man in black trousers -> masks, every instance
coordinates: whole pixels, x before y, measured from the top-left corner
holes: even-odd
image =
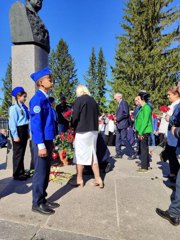
[[[134,150],[133,149],[128,139],[127,138],[127,129],[130,125],[130,121],[129,108],[128,103],[122,99],[122,94],[120,93],[116,93],[114,96],[114,100],[116,100],[118,104],[118,106],[116,112],[116,128],[117,126],[116,135],[116,141],[115,145],[116,149],[116,155],[113,157],[118,158],[122,158],[123,152],[122,154],[121,146],[122,144],[126,146],[127,150],[129,153],[129,160],[133,159]]]
[[[176,185],[175,198],[170,205],[168,210],[164,211],[158,208],[156,208],[156,213],[163,218],[169,221],[172,225],[176,226],[180,224],[180,169],[179,169],[176,180]],[[176,138],[180,139],[180,127],[176,128],[177,127],[172,127],[172,133],[174,134]]]

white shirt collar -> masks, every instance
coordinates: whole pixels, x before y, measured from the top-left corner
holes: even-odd
[[[44,91],[42,89],[38,89],[47,97],[45,98],[49,98],[48,94]]]

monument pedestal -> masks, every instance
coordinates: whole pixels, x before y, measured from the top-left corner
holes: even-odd
[[[44,68],[48,66],[48,54],[45,50],[40,47],[33,44],[23,44],[21,45],[16,45],[12,46],[12,88],[14,88],[18,86],[22,86],[27,93],[27,99],[26,104],[29,109],[29,102],[32,97],[35,93],[36,89],[36,85],[34,81],[29,77],[32,73]],[[24,163],[25,165],[25,169],[29,169],[30,168],[31,158],[31,154],[29,145],[29,141],[26,150]],[[9,148],[11,147],[8,151],[7,160],[7,168],[12,168],[12,149],[12,144],[9,144]]]
[[[26,104],[28,107],[29,103],[30,98],[31,99],[35,92],[36,88],[35,82],[29,77],[32,73],[44,68],[48,66],[48,54],[45,50],[40,47],[33,44],[30,45],[16,45],[12,46],[12,88],[19,86],[23,87],[27,93],[27,99]]]

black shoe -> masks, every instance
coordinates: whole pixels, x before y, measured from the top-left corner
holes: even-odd
[[[135,155],[131,155],[133,156],[130,156],[126,159],[131,160],[137,159],[137,156]]]
[[[112,169],[111,163],[108,163],[104,171],[106,172],[104,173],[107,173],[111,171]]]
[[[31,176],[30,171],[25,171],[24,175],[28,178],[32,177]]]
[[[169,178],[167,179],[169,179],[171,183],[176,183],[176,177],[175,176],[173,177],[174,176],[169,176]]]
[[[175,183],[176,183],[176,176],[167,175],[166,177],[166,175],[162,177],[168,178],[170,182]]]
[[[168,211],[164,211],[158,208],[156,208],[156,213],[163,218],[169,221],[172,225],[176,226],[180,224],[180,218],[179,217],[175,217],[171,216],[169,212]]]
[[[50,208],[55,209],[53,208],[57,208],[61,205],[59,204],[54,202],[46,201],[45,205]]]
[[[50,215],[55,213],[56,212],[45,204],[41,204],[38,206],[32,206],[32,211],[37,212],[44,215]]]
[[[18,176],[14,176],[14,180],[24,181],[28,179],[27,178],[25,175],[20,175]]]
[[[164,150],[158,155],[160,156],[160,160],[166,162],[168,160],[167,155],[165,150]]]
[[[122,159],[122,155],[120,155],[116,154],[114,157],[114,158],[118,158]]]

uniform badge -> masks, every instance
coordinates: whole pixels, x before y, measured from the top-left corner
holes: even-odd
[[[36,105],[35,107],[34,105],[33,111],[36,113],[40,113],[41,109],[40,106]]]

